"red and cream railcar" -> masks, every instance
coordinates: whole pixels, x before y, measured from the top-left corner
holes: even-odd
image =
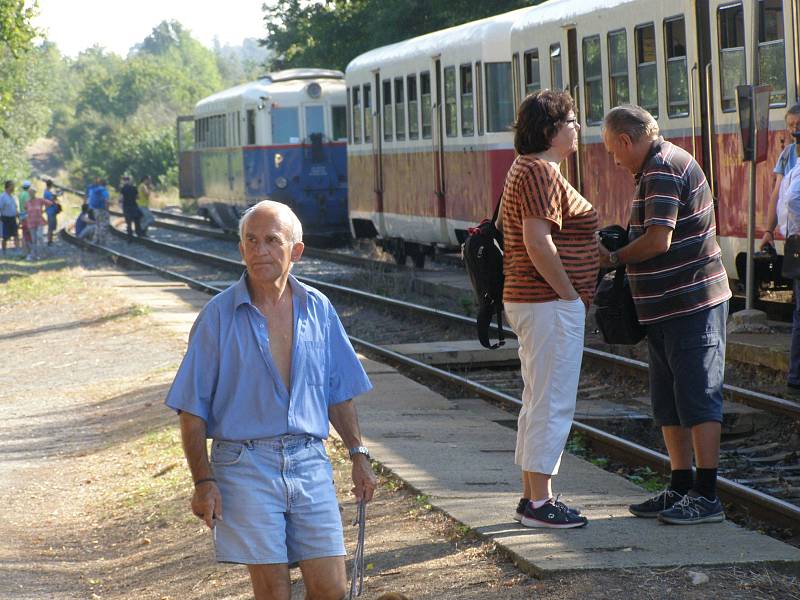
[[[509,37],[512,25],[531,9],[524,9],[437,32],[367,52],[353,60],[346,69],[350,122],[348,157],[350,219],[356,237],[375,237],[402,262],[409,253],[419,265],[433,246],[457,246],[464,231],[491,208],[491,199],[499,197],[506,171],[513,157],[513,145],[508,129],[514,115]]]
[[[783,145],[790,142],[784,131],[784,111],[800,98],[798,87],[798,23],[800,19],[800,0],[593,0],[552,0],[537,6],[370,52],[354,60],[351,67],[375,52],[388,60],[392,47],[416,47],[443,72],[450,66],[460,73],[461,64],[440,43],[465,44],[461,31],[477,35],[479,23],[514,21],[508,32],[507,57],[510,62],[512,109],[526,95],[544,87],[569,89],[578,102],[581,127],[580,151],[563,166],[572,183],[599,208],[604,223],[626,223],[632,189],[631,178],[613,163],[602,145],[601,126],[603,114],[613,106],[629,102],[642,105],[657,117],[663,136],[693,153],[706,172],[717,200],[718,231],[727,269],[733,276],[735,254],[745,248],[747,221],[747,166],[742,162],[734,87],[751,80],[749,74],[754,57],[758,64],[758,81],[771,85],[769,154],[757,171],[757,229],[764,228],[772,179],[772,168]],[[461,195],[462,186],[451,179],[461,174],[455,169],[439,181],[435,151],[431,164],[406,174],[391,171],[389,163],[356,161],[360,147],[354,142],[349,158],[350,176],[371,177],[370,196],[351,188],[351,207],[369,196],[373,206],[350,217],[375,223],[375,234],[384,237],[398,236],[411,243],[450,245],[467,223],[487,215],[496,199],[503,170],[511,163],[511,132],[494,132],[491,142],[483,144],[485,156],[492,156],[489,184],[476,184],[480,197]],[[391,178],[399,194],[391,208],[411,223],[418,215],[411,191],[435,181],[439,213],[424,217],[447,229],[437,238],[420,235],[416,227],[390,231],[384,224],[390,212],[380,198]],[[490,89],[485,78],[466,105],[479,107],[477,117],[487,119],[489,99],[507,96],[504,90]],[[434,98],[433,117],[446,120],[447,101],[452,103],[451,113],[461,115],[463,100],[457,92],[450,101],[446,91]],[[463,156],[470,152],[462,137],[449,147],[457,153],[451,157],[445,132],[443,157],[473,174]],[[502,40],[492,41],[497,62],[503,65]],[[376,122],[385,118],[385,105],[371,106]],[[396,161],[402,161],[402,146],[393,148]],[[420,44],[426,37],[434,44]],[[752,27],[756,16],[760,27]],[[348,85],[353,89],[348,68]]]

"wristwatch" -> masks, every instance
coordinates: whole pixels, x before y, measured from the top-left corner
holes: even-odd
[[[613,252],[609,253],[608,258],[609,262],[612,267],[618,267],[620,263],[620,261],[617,252]]]
[[[356,455],[360,454],[365,455],[369,460],[370,456],[369,451],[367,447],[363,446],[359,446],[348,449],[348,452],[351,459],[355,457]]]

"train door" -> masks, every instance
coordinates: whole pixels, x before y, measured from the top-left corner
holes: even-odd
[[[713,93],[712,50],[712,32],[711,21],[713,9],[707,0],[695,3],[695,42],[697,50],[696,64],[697,68],[692,68],[690,72],[690,90],[697,90],[690,99],[693,115],[698,115],[697,123],[699,131],[693,131],[693,135],[700,140],[700,148],[695,148],[695,157],[702,166],[713,193],[715,205],[717,196],[716,191],[716,179],[714,171],[714,144]],[[693,117],[693,126],[695,121]]]
[[[577,37],[576,29],[574,27],[567,29],[567,59],[568,73],[566,89],[570,92],[575,102],[576,110],[576,116],[580,119],[582,104],[582,100],[580,96],[580,82],[578,68]],[[567,160],[567,177],[575,189],[579,192],[583,192],[580,154],[582,146],[581,139],[581,133],[579,130],[578,135],[578,151],[571,155]]]
[[[372,86],[364,85],[364,109],[365,121],[364,128],[366,137],[368,130],[372,141],[373,187],[375,198],[376,212],[378,216],[378,230],[382,235],[386,235],[386,229],[384,211],[383,190],[382,129],[380,115],[381,100],[380,95],[380,70],[374,72]]]
[[[437,215],[443,218],[444,214],[445,192],[444,169],[444,138],[442,113],[443,107],[442,80],[442,74],[441,59],[437,56],[434,60],[434,86],[433,123],[433,137],[434,185],[434,193],[437,199]]]

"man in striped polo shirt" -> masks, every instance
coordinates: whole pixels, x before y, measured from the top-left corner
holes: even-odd
[[[722,416],[722,404],[728,299],[732,296],[716,239],[715,218],[712,195],[702,169],[690,154],[660,137],[658,125],[650,113],[640,107],[627,105],[614,108],[604,118],[603,142],[617,164],[635,176],[635,190],[630,219],[630,244],[613,253],[600,246],[602,268],[626,264],[639,320],[646,326],[650,361],[650,390],[655,422],[661,426],[671,465],[671,484],[665,491],[642,503],[629,506],[635,516],[655,518],[674,525],[724,521],[724,510],[715,492]],[[693,450],[697,468],[695,480],[692,469]]]

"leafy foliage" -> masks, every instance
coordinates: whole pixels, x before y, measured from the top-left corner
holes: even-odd
[[[25,0],[1,0],[0,5],[0,44],[15,57],[30,49],[33,39],[38,33],[31,23],[37,11],[37,2],[29,3],[27,7]]]
[[[390,3],[383,0],[319,0],[313,3],[306,0],[270,0],[264,7],[267,37],[261,42],[276,54],[269,64],[272,69],[299,67],[315,67],[344,69],[350,60],[367,50],[459,24],[536,4],[538,0],[499,0],[484,3],[471,0],[394,0]]]

